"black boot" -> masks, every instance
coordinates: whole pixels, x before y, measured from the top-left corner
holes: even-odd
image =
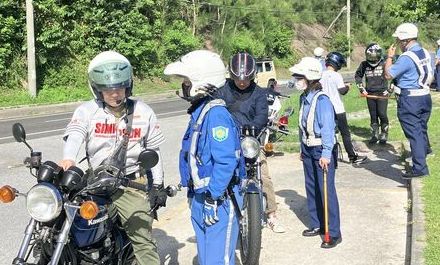
[[[388,136],[388,131],[389,127],[388,124],[381,124],[381,132],[379,136],[379,143],[382,144],[386,144]]]
[[[371,129],[371,133],[372,135],[370,140],[369,141],[370,144],[376,144],[379,139],[379,127],[377,123],[374,123],[370,125]]]

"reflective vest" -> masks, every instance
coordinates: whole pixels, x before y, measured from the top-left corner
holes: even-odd
[[[301,106],[299,114],[299,127],[302,133],[302,139],[301,139],[304,144],[308,146],[318,146],[322,145],[322,139],[315,136],[314,130],[314,126],[315,114],[318,97],[321,95],[327,95],[323,92],[319,90],[314,96],[312,100],[309,112],[307,116],[306,124],[306,128],[303,127],[302,122],[304,104],[301,104]]]
[[[210,178],[212,174],[213,166],[213,161],[203,164],[200,158],[202,152],[206,151],[210,152],[212,150],[198,150],[198,147],[204,147],[207,139],[206,137],[201,137],[201,135],[206,134],[202,130],[205,117],[212,108],[219,107],[225,107],[225,102],[220,99],[216,99],[203,104],[196,109],[194,115],[192,115],[186,132],[182,142],[182,148],[180,152],[179,163],[179,167],[181,178],[181,183],[183,187],[190,187],[197,193],[205,192],[206,188],[209,184]],[[235,170],[235,175],[240,178],[246,177],[244,157],[242,156],[238,131],[237,133],[237,139],[235,142],[235,156],[238,162],[238,166]]]
[[[419,74],[419,78],[418,82],[420,86],[420,88],[428,89],[429,90],[431,84],[434,78],[434,75],[432,66],[431,61],[431,57],[429,53],[426,49],[422,48],[421,50],[415,51],[407,51],[402,54],[402,56],[405,55],[411,58],[411,59],[415,64],[417,68],[417,70]]]

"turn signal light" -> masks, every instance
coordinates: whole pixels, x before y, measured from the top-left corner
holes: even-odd
[[[16,195],[15,189],[8,185],[6,185],[0,188],[0,201],[3,203],[9,203],[11,202],[15,199]]]
[[[266,143],[264,146],[264,151],[267,152],[273,152],[274,149],[273,144],[274,143]]]
[[[93,201],[87,201],[83,203],[80,208],[80,216],[85,219],[88,220],[90,220],[94,218],[98,215],[99,211],[98,205]]]

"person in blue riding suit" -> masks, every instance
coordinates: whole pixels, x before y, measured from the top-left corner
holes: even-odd
[[[397,60],[393,65],[392,59],[395,54],[396,48],[394,44],[388,49],[388,54],[385,65],[385,77],[388,79],[394,79],[395,86],[394,91],[397,96],[397,115],[404,133],[410,143],[412,159],[413,164],[411,170],[402,174],[403,179],[410,179],[430,175],[426,161],[426,155],[432,152],[429,142],[427,125],[430,117],[432,106],[432,102],[430,94],[430,84],[433,79],[433,71],[431,63],[431,57],[426,49],[422,48],[417,41],[418,35],[418,29],[413,23],[404,23],[399,25],[393,35],[403,54]]]
[[[316,58],[308,57],[304,57],[300,62],[289,69],[293,74],[296,89],[303,92],[300,97],[299,128],[299,134],[301,145],[301,159],[303,163],[308,210],[310,219],[309,228],[303,231],[302,235],[306,237],[316,236],[322,234],[325,227],[323,199],[324,201],[324,183],[323,179],[324,169],[327,173],[328,211],[329,242],[322,242],[321,248],[333,248],[342,241],[340,225],[339,205],[335,185],[335,171],[337,160],[337,152],[335,134],[336,125],[334,108],[330,99],[322,90],[322,86],[319,81],[322,76],[322,68],[320,63]]]
[[[188,187],[188,195],[191,207],[191,220],[196,236],[199,265],[225,264],[234,264],[236,243],[238,238],[239,226],[237,213],[242,204],[242,200],[239,193],[240,180],[246,176],[240,146],[239,132],[231,115],[226,108],[224,101],[219,99],[214,100],[210,95],[219,87],[223,86],[225,82],[225,66],[218,54],[205,50],[196,50],[185,55],[178,61],[168,65],[163,72],[167,75],[175,75],[184,78],[182,85],[183,97],[192,104],[188,110],[190,117],[189,125],[183,139],[180,154],[179,167],[182,186]]]

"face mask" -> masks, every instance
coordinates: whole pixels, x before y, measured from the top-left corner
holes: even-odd
[[[295,84],[295,88],[299,91],[303,91],[307,88],[307,84],[305,80],[306,79],[298,79],[300,80],[296,80]]]

